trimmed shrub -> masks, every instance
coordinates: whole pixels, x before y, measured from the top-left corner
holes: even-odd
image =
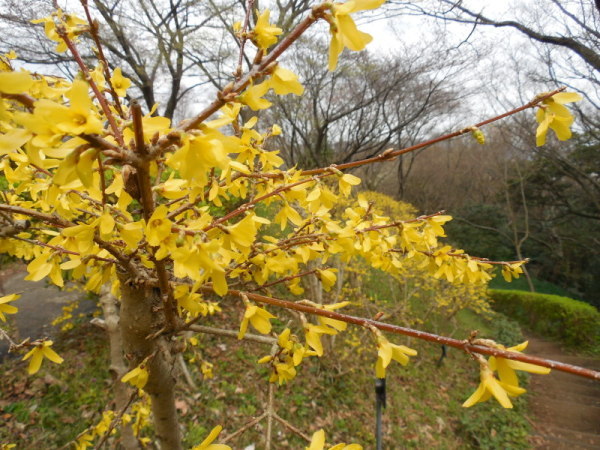
[[[492,300],[492,308],[516,320],[528,329],[546,336],[559,339],[568,346],[586,350],[600,350],[600,312],[592,305],[566,297],[515,290],[502,290],[490,289],[488,293]]]

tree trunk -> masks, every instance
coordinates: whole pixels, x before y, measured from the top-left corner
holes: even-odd
[[[120,412],[129,401],[130,394],[126,385],[120,381],[122,377],[128,370],[123,359],[123,347],[122,338],[119,327],[119,313],[117,309],[117,301],[110,291],[110,286],[104,285],[101,292],[100,303],[103,311],[104,321],[104,328],[108,335],[109,340],[110,360],[110,372],[113,378],[113,387],[115,402],[115,409]],[[139,443],[134,434],[130,424],[123,424],[121,428],[121,433],[122,437],[121,444],[125,450],[136,450],[140,448]]]
[[[149,357],[148,364],[149,378],[144,390],[151,398],[154,428],[161,449],[176,450],[182,449],[180,429],[175,403],[175,379],[172,373],[174,359],[171,354],[169,343],[162,337],[147,340],[148,336],[160,330],[165,323],[160,296],[158,290],[134,284],[129,281],[126,274],[119,274],[121,285],[121,333],[124,347],[129,364],[132,369],[139,365],[144,359]]]

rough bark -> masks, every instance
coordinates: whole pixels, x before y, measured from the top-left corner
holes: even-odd
[[[100,301],[104,317],[104,328],[107,333],[109,339],[110,359],[110,370],[114,383],[113,388],[114,392],[115,408],[117,411],[121,411],[129,401],[130,394],[126,385],[120,381],[122,377],[128,370],[123,358],[123,344],[119,326],[119,312],[117,306],[117,301],[110,291],[110,286],[104,285],[101,292]],[[136,450],[140,448],[139,443],[134,434],[130,424],[124,424],[121,428],[121,444],[125,450]]]
[[[182,449],[180,429],[175,404],[175,379],[173,375],[173,358],[170,351],[169,343],[162,337],[148,339],[149,336],[161,329],[165,323],[160,296],[157,290],[133,284],[126,275],[120,274],[121,290],[121,332],[124,348],[131,368],[138,366],[145,358],[149,358],[148,363],[149,378],[144,391],[150,394],[155,432],[161,449],[177,450]]]

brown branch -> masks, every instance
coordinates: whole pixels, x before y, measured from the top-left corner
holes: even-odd
[[[235,73],[235,80],[239,81],[242,75],[243,71],[243,64],[245,45],[248,39],[247,33],[252,12],[254,6],[255,0],[248,0],[247,3],[245,16],[243,25],[239,36],[240,42],[240,46],[238,58],[238,64]],[[263,52],[260,48],[257,52]]]
[[[308,442],[310,442],[311,438],[300,430],[292,425],[284,419],[280,417],[277,413],[273,412],[273,418],[279,422],[285,427],[287,428],[294,433],[301,437]]]
[[[295,187],[317,179],[333,175],[336,171],[358,167],[369,164],[387,161],[391,160],[403,154],[409,153],[458,136],[472,132],[472,127],[468,127],[412,146],[397,150],[388,149],[377,156],[353,162],[329,166],[324,168],[314,169],[302,171],[302,175],[308,176],[312,177],[288,185],[282,186],[273,191],[244,204],[238,208],[212,223],[203,229],[205,232],[226,221],[254,207],[254,205],[268,198]],[[565,90],[563,87],[546,94],[538,96],[535,99],[524,105],[474,125],[474,127],[479,128],[538,105],[543,101],[551,97],[556,94]],[[283,177],[284,173],[264,173],[259,176],[269,178],[279,178]]]
[[[2,98],[4,98],[17,101],[18,102],[25,106],[28,110],[33,111],[36,99],[26,94],[11,94],[1,93],[0,96]]]
[[[521,263],[527,263],[529,259],[509,261],[495,261],[482,257],[471,256],[471,255],[464,253],[459,253],[449,252],[444,255],[458,258],[469,259],[483,264],[498,265],[509,265]],[[401,249],[389,249],[388,252],[404,254],[409,253],[405,250]],[[417,251],[426,256],[432,257],[436,256],[434,252],[424,251]]]
[[[249,72],[241,79],[228,89],[227,87],[219,93],[218,98],[191,120],[180,123],[177,128],[186,131],[196,128],[218,110],[227,103],[227,99],[233,97],[238,94],[250,83],[252,79],[258,76],[266,70],[288,48],[312,25],[323,15],[324,11],[331,6],[327,3],[323,3],[312,8],[311,14],[301,22],[262,60],[260,64],[253,66]]]
[[[314,307],[306,304],[288,301],[253,293],[229,289],[228,294],[241,297],[245,296],[254,301],[314,315],[326,317],[368,328],[373,327],[383,331],[412,337],[430,342],[447,345],[468,352],[489,355],[533,364],[593,379],[600,380],[600,372],[593,370],[525,354],[478,345],[471,344],[467,341],[455,339],[421,331],[364,318],[352,316]],[[200,289],[213,291],[212,289],[204,287]]]
[[[80,0],[86,16],[90,29],[90,33],[95,44],[98,59],[102,65],[106,83],[108,84],[111,95],[113,98],[113,103],[121,118],[125,118],[125,116],[120,101],[119,97],[115,90],[111,80],[111,75],[107,58],[105,56],[99,34],[99,25],[91,16],[87,0]]]
[[[341,170],[353,168],[373,163],[388,161],[398,156],[418,150],[428,146],[472,132],[473,127],[479,128],[518,113],[527,109],[536,107],[545,100],[560,92],[564,91],[567,88],[563,87],[546,94],[538,96],[526,104],[489,119],[480,122],[471,127],[464,128],[460,130],[434,138],[412,146],[397,150],[388,149],[376,157],[369,158],[362,160],[343,164],[333,165],[335,169]],[[322,168],[303,171],[302,175],[315,175],[330,171],[331,167]]]
[[[86,255],[82,256],[81,253],[69,250],[58,246],[52,245],[33,239],[23,238],[16,236],[12,236],[13,239],[16,239],[30,244],[52,249],[53,250],[58,253],[64,254],[68,254],[78,256],[82,259],[88,258],[115,264],[119,262],[114,259],[105,258],[94,255]]]
[[[82,58],[73,42],[71,41],[62,25],[56,27],[56,31],[63,40],[69,49],[86,80],[92,89],[103,111],[115,138],[120,146],[124,146],[124,141],[120,130],[111,111],[105,96],[102,93],[91,76],[88,68]]]
[[[403,224],[420,222],[425,221],[430,218],[436,217],[445,213],[445,211],[441,211],[428,215],[424,215],[417,217],[413,219],[397,221],[390,224],[377,225],[363,229],[355,230],[358,233],[363,233],[371,231],[374,231],[387,228],[399,227],[403,225]]]
[[[143,126],[143,117],[141,107],[138,102],[133,101],[131,105],[131,112],[132,116],[136,149],[137,155],[141,157],[136,162],[136,174],[141,201],[143,215],[147,225],[154,211],[154,201],[149,170],[148,149],[144,141]],[[162,298],[166,318],[172,329],[175,329],[177,325],[177,304],[172,291],[169,281],[169,275],[164,260],[157,260],[155,256],[157,248],[151,247],[151,259],[155,266]]]

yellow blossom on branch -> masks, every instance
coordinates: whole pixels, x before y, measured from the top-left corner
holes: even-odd
[[[263,98],[262,98],[268,91],[270,87],[269,81],[265,81],[259,84],[251,86],[248,88],[240,95],[239,100],[242,103],[250,107],[254,111],[269,108],[272,104],[271,102]]]
[[[127,89],[131,86],[132,83],[130,79],[123,76],[121,68],[117,67],[113,72],[113,74],[111,77],[111,83],[116,93],[120,97],[125,97]]]
[[[319,430],[313,434],[309,447],[306,447],[306,450],[325,450],[325,434],[324,430]],[[351,444],[347,445],[343,443],[341,443],[329,448],[329,450],[362,450],[362,446],[358,444]]]
[[[385,372],[387,367],[393,359],[403,365],[407,365],[409,361],[409,356],[417,356],[417,351],[403,345],[398,345],[390,343],[381,333],[377,333],[378,349],[378,358],[376,364],[376,374],[377,378],[385,378]]]
[[[490,369],[497,371],[500,381],[507,384],[518,387],[519,385],[518,378],[516,372],[518,370],[538,374],[547,374],[551,372],[550,368],[528,363],[512,360],[500,357],[491,356],[488,361]],[[506,348],[507,351],[520,352],[526,348],[528,344],[528,340],[516,346]]]
[[[79,80],[75,80],[72,85],[71,89],[66,93],[66,97],[70,100],[70,106],[66,106],[49,100],[43,99],[36,102],[35,107],[34,115],[42,118],[42,120],[55,125],[57,129],[66,134],[77,135],[84,134],[97,134],[102,132],[103,128],[102,123],[93,108],[93,104],[88,92],[88,85],[85,81]]]
[[[0,297],[0,320],[6,322],[6,318],[5,318],[4,314],[14,314],[18,311],[17,307],[8,304],[8,303],[18,299],[21,296],[17,294],[11,294],[6,296]]]
[[[512,408],[513,406],[508,396],[517,396],[523,394],[526,390],[517,386],[500,381],[494,376],[493,371],[487,363],[481,363],[480,378],[480,383],[476,391],[463,403],[463,407],[470,407],[479,402],[484,402],[494,396],[504,408]]]
[[[331,19],[331,27],[330,31],[332,35],[329,53],[329,71],[335,70],[339,56],[345,47],[355,51],[363,50],[366,46],[372,40],[372,36],[357,29],[356,25],[350,14],[355,12],[377,8],[383,4],[386,0],[351,0],[341,4],[334,4],[332,8],[333,15]]]
[[[60,364],[64,361],[56,352],[50,348],[53,344],[53,341],[45,340],[37,345],[24,356],[23,360],[31,359],[30,360],[28,368],[28,373],[31,375],[36,373],[40,369],[43,359],[46,358],[53,362]]]
[[[171,230],[172,222],[167,218],[168,208],[161,204],[153,213],[148,222],[145,232],[148,243],[153,246],[157,246],[171,234]]]
[[[337,334],[337,330],[321,325],[316,325],[309,323],[304,323],[304,327],[306,342],[316,353],[319,357],[323,355],[323,347],[320,339],[322,334],[333,335]]]
[[[11,72],[4,72],[0,73],[0,92],[8,94],[17,94],[27,92],[34,82],[29,73],[25,71],[17,72],[9,71]]]
[[[258,17],[255,27],[253,31],[252,40],[260,49],[265,50],[277,42],[277,36],[283,33],[282,29],[269,23],[270,14],[270,10],[265,9]]]
[[[276,317],[264,309],[254,305],[247,305],[242,322],[241,321],[240,330],[238,335],[238,339],[242,339],[246,332],[249,322],[258,331],[263,334],[268,334],[271,330],[271,325],[270,320]]]
[[[65,35],[71,40],[75,39],[77,35],[87,31],[89,27],[87,22],[71,14],[64,14],[62,10],[59,9],[50,16],[40,19],[30,21],[35,24],[44,23],[46,36],[51,40],[58,43],[55,49],[56,52],[61,53],[66,51],[68,47],[59,32],[57,27],[62,27]]]
[[[273,72],[270,82],[270,87],[274,90],[277,95],[285,95],[292,93],[298,96],[302,95],[304,92],[304,88],[298,80],[297,75],[291,71],[278,65]]]
[[[147,382],[148,381],[149,373],[146,367],[146,363],[144,362],[127,373],[121,378],[121,382],[131,384],[131,385],[140,389],[143,389]]]
[[[536,114],[536,119],[539,124],[536,133],[536,146],[542,146],[545,144],[546,136],[548,129],[552,129],[555,133],[557,138],[562,141],[569,139],[572,135],[570,127],[575,120],[569,110],[563,104],[579,101],[583,98],[578,93],[566,92],[562,92],[556,94],[542,102]]]

